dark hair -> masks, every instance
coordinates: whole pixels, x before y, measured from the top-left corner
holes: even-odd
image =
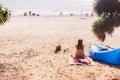
[[[81,39],[78,40],[77,49],[83,49],[84,48],[83,44],[83,40]]]

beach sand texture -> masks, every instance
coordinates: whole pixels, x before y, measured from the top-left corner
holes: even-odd
[[[91,26],[93,22],[93,21],[97,19],[96,17],[71,16],[38,16],[40,17],[32,16],[18,16],[14,17],[11,17],[10,21],[0,27],[0,80],[120,80],[120,68],[119,66],[111,65],[103,63],[96,61],[94,66],[82,65],[71,65],[67,62],[69,62],[69,56],[70,54],[74,54],[75,50],[75,43],[76,45],[78,39],[83,39],[85,47],[85,52],[87,56],[88,54],[89,48],[91,45],[98,44],[108,45],[115,48],[120,47],[120,40],[119,38],[120,28],[116,29],[116,30],[112,36],[113,37],[107,36],[107,37],[106,41],[102,43],[99,41],[97,39],[91,31]],[[61,51],[57,53],[54,53],[55,49],[57,45],[61,45]]]

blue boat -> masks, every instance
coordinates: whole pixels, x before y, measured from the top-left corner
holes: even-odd
[[[105,46],[99,45],[92,45],[89,50],[89,56],[94,59],[107,63],[116,65],[120,65],[120,48],[115,48],[113,49]]]

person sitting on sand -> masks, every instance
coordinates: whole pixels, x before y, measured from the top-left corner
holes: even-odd
[[[76,58],[79,58],[84,59],[85,58],[84,49],[83,40],[81,39],[79,39],[77,45],[75,45],[76,50],[75,55]]]
[[[89,64],[93,63],[92,59],[91,59],[84,54],[84,49],[83,40],[81,39],[79,39],[77,44],[75,46],[76,49],[75,56],[71,55],[71,56],[73,59],[75,63],[82,63]]]
[[[88,57],[86,55],[85,57],[84,50],[83,40],[81,39],[79,39],[77,45],[75,45],[76,50],[75,55],[75,57],[73,57],[74,61],[78,63],[83,63],[90,64],[92,60]]]

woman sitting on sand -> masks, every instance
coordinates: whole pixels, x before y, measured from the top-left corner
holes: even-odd
[[[84,50],[83,40],[81,39],[79,39],[77,45],[75,45],[76,50],[75,55],[75,57],[73,57],[74,61],[78,63],[83,63],[90,64],[92,60],[88,57],[86,55],[85,57]]]
[[[84,59],[85,58],[84,49],[83,40],[81,39],[79,39],[77,45],[75,45],[76,50],[75,55],[76,58],[79,58]]]

